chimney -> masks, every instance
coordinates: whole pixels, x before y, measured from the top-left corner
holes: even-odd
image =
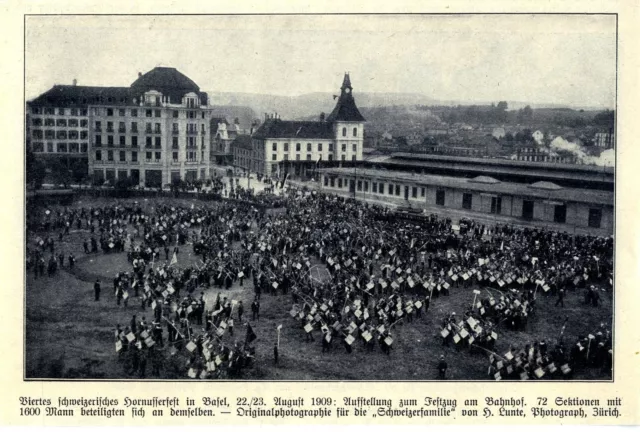
[[[77,79],[74,78],[72,82],[73,86],[77,86]]]
[[[325,113],[323,112],[321,112],[319,118],[320,122],[324,122],[325,120]]]

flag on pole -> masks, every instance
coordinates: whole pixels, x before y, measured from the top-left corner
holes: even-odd
[[[178,263],[177,256],[176,252],[174,252],[170,263],[170,266],[175,264],[177,265]]]
[[[280,186],[281,189],[284,188],[285,183],[289,175],[288,171],[284,176]]]
[[[257,336],[253,330],[250,324],[248,324],[247,327],[246,337],[245,340],[245,344],[248,344],[252,342],[257,339]]]

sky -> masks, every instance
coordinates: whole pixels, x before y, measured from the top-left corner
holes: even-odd
[[[316,92],[335,92],[340,86],[344,72],[349,71],[355,92],[389,93],[422,93],[433,99],[476,102],[505,100],[584,107],[615,108],[616,74],[616,16],[592,15],[390,15],[237,16],[28,16],[26,21],[26,96],[28,101],[57,84],[70,84],[77,78],[78,85],[129,86],[140,72],[146,72],[157,66],[175,67],[196,82],[204,92],[241,92],[290,96]]]

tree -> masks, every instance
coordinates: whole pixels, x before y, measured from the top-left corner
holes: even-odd
[[[44,163],[36,157],[30,149],[27,149],[26,156],[26,182],[28,187],[33,189],[37,189],[41,188],[44,179],[46,174],[46,169]]]

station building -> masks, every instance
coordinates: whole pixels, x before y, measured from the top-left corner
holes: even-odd
[[[351,167],[347,168],[326,168],[320,170],[320,188],[325,192],[418,209],[423,209],[430,213],[445,213],[449,210],[470,218],[482,216],[486,219],[493,219],[498,223],[523,223],[527,225],[553,226],[568,232],[576,228],[599,235],[612,235],[614,224],[614,195],[612,191],[561,186],[548,181],[536,181],[529,183],[502,181],[487,175],[480,175],[470,178],[403,172],[366,168]]]

